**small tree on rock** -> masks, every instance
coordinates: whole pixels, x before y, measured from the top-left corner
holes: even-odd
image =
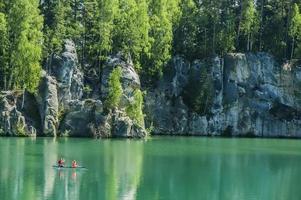
[[[110,75],[108,84],[109,88],[109,90],[108,95],[106,99],[105,104],[108,110],[109,109],[118,108],[119,106],[123,91],[122,86],[120,80],[121,74],[122,72],[120,67],[114,68]]]

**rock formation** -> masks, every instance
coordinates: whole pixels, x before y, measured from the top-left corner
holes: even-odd
[[[210,60],[209,63],[204,61],[196,61],[191,64],[179,57],[175,57],[169,65],[170,69],[166,72],[157,87],[148,92],[145,103],[148,125],[152,124],[154,128],[153,133],[159,134],[198,135],[246,136],[269,137],[301,137],[300,99],[301,71],[300,66],[293,66],[289,68],[279,65],[272,56],[264,53],[250,54],[229,54],[222,58],[217,57]],[[208,95],[212,97],[206,105],[210,107],[209,112],[204,114],[195,112],[184,100],[185,87],[192,78],[199,76],[200,71],[205,68],[209,71],[208,75],[212,86],[212,92]],[[189,95],[193,95],[192,91]]]
[[[271,55],[264,53],[254,53],[242,54],[237,53],[208,59],[189,62],[178,56],[173,57],[165,70],[163,76],[153,88],[147,89],[144,101],[145,124],[152,129],[152,134],[224,136],[275,137],[301,137],[301,66],[295,63],[278,64]],[[50,66],[42,72],[40,83],[36,94],[20,91],[3,91],[0,95],[0,134],[11,136],[65,136],[88,137],[145,137],[147,134],[144,123],[138,123],[136,119],[131,119],[127,113],[127,108],[135,102],[134,93],[141,88],[140,79],[130,58],[124,56],[120,54],[110,57],[103,67],[97,86],[91,88],[98,88],[99,94],[93,91],[93,98],[83,98],[84,82],[84,75],[79,65],[74,42],[66,39],[63,52],[59,55],[54,55]],[[123,92],[119,106],[113,109],[106,108],[104,103],[109,91],[109,77],[115,67],[121,67],[121,75],[120,80]]]

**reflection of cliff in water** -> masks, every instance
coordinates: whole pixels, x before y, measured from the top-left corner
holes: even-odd
[[[55,181],[55,172],[52,168],[52,164],[56,162],[58,158],[57,151],[57,144],[55,139],[51,140],[44,140],[43,143],[43,152],[44,172],[44,179],[43,196],[44,198],[48,198],[52,193],[54,189]]]
[[[104,156],[105,188],[105,199],[120,200],[124,199],[125,200],[136,199],[136,195],[142,173],[143,149],[143,141],[121,141],[105,141],[104,146]]]
[[[141,199],[145,200],[168,199],[178,200],[187,199],[235,200],[246,199],[273,199],[277,200],[287,199],[294,200],[300,199],[301,195],[298,184],[301,179],[301,153],[300,141],[271,140],[221,139],[201,138],[153,139],[148,141],[122,140],[49,139],[0,138],[0,200],[26,200],[39,199],[59,200],[63,199],[82,200],[95,199],[124,200]],[[60,169],[55,169],[51,167],[61,156],[65,158],[68,164],[74,159],[88,167],[88,170]]]
[[[60,156],[67,158],[71,158],[72,156],[76,156],[76,160],[88,167],[88,170],[76,170],[70,169],[54,170],[46,175],[50,178],[44,183],[49,185],[44,187],[44,193],[51,193],[47,196],[56,199],[71,199],[75,200],[86,199],[96,199],[127,200],[135,199],[140,180],[142,174],[143,148],[143,141],[108,140],[100,141],[91,141],[92,145],[89,145],[89,148],[82,148],[78,145],[73,143],[68,143],[68,139],[60,144],[53,145],[43,148],[49,150],[53,153],[52,158],[48,157],[48,162],[54,163]],[[62,155],[55,155],[59,152]],[[48,155],[46,151],[44,155]]]
[[[300,167],[301,163],[301,159],[300,155],[293,155],[289,150],[285,151],[279,155],[279,152],[274,152],[273,145],[263,145],[267,148],[263,148],[258,144],[263,144],[263,140],[252,140],[252,144],[247,144],[242,140],[235,140],[205,139],[206,142],[185,144],[186,137],[183,141],[170,145],[168,140],[155,144],[146,143],[144,150],[149,156],[144,156],[143,165],[143,169],[144,173],[137,194],[138,199],[148,200],[165,199],[181,200],[184,199],[236,200],[247,199],[272,199],[276,200],[291,199],[299,199],[300,191],[300,186],[292,183],[300,182],[301,178]],[[277,140],[273,141],[267,140],[267,144],[280,142]]]
[[[31,154],[31,149],[26,149],[26,143],[31,141],[23,138],[19,139],[13,138],[14,139],[7,138],[2,141],[0,147],[0,152],[6,152],[1,154],[0,169],[0,199],[12,199],[10,200],[18,199],[34,199],[36,195],[34,187],[36,182],[34,174],[34,168],[30,168],[34,164],[25,165],[25,162],[31,161],[35,160]],[[24,155],[28,153],[29,155],[26,161]],[[10,187],[13,185],[15,187]]]

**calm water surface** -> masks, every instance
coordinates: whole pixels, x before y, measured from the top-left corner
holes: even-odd
[[[266,200],[297,200],[301,199],[301,141],[297,140],[255,139],[188,138],[175,137],[156,137],[146,140],[104,140],[82,139],[42,139],[18,138],[0,138],[0,200],[37,200],[41,199],[58,200],[70,199],[75,200],[121,199],[128,200],[136,199],[147,200],[185,200],[189,199],[228,200],[255,200],[259,199]],[[79,170],[67,169],[59,170],[51,167],[61,155],[70,163],[73,158],[89,169],[87,170]]]

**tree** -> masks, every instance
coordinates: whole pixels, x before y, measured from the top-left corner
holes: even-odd
[[[143,64],[148,67],[143,69],[147,76],[153,76],[157,78],[161,76],[164,66],[171,57],[171,53],[173,36],[173,21],[177,22],[176,12],[177,14],[177,1],[173,0],[151,0],[149,4],[150,26],[149,34],[150,40],[150,50],[148,56],[145,56],[145,61]],[[176,14],[174,15],[170,13]]]
[[[59,53],[62,51],[63,43],[63,42],[66,37],[66,13],[65,0],[60,1],[56,1],[46,0],[42,5],[42,10],[44,17],[44,39],[43,58],[47,61],[46,64],[46,69],[47,69],[51,66],[53,57],[54,55]]]
[[[240,27],[242,32],[247,38],[247,51],[248,51],[252,50],[252,46],[254,38],[255,33],[257,32],[259,28],[258,25],[257,12],[255,7],[254,0],[243,0],[242,3],[242,17]]]
[[[100,68],[101,61],[104,61],[112,51],[113,44],[112,43],[112,34],[115,27],[114,25],[114,21],[117,15],[118,7],[118,0],[86,0],[84,3],[84,37],[84,56],[86,60],[92,60],[93,64],[99,68]]]
[[[6,16],[4,13],[0,12],[0,36],[1,34],[0,41],[0,81],[0,89],[7,89],[7,84],[8,64],[8,41],[8,32],[7,27]]]
[[[122,72],[120,67],[116,67],[118,68],[114,68],[110,75],[108,85],[109,89],[107,98],[106,99],[105,104],[108,109],[118,108],[122,95],[123,91],[122,86],[120,80],[121,74]]]
[[[42,52],[43,32],[42,34],[43,19],[40,13],[38,8],[39,4],[38,0],[12,0],[11,2],[12,6],[11,6],[7,16],[8,20],[9,44],[10,44],[9,53],[9,59],[8,63],[10,70],[11,68],[9,83],[8,85],[10,89],[26,89],[31,92],[34,92],[39,82],[41,66],[40,65]]]
[[[139,125],[142,126],[144,125],[144,121],[143,106],[143,94],[140,89],[136,89],[133,94],[133,101],[127,106],[126,111],[127,115],[135,122]]]
[[[140,70],[140,61],[142,53],[148,54],[150,46],[149,32],[150,26],[149,21],[147,0],[119,0],[119,8],[115,23],[115,27],[113,31],[113,53],[122,52],[126,55],[130,55],[134,61],[135,66],[137,70]]]
[[[203,46],[201,42],[204,41],[204,38],[200,38],[199,34],[202,28],[199,24],[203,24],[202,22],[203,16],[199,13],[197,8],[193,0],[186,0],[181,2],[180,6],[181,10],[181,16],[179,22],[179,24],[174,32],[173,45],[173,51],[178,53],[182,55],[187,59],[191,61],[203,53],[202,48]]]
[[[294,53],[295,43],[296,39],[301,38],[301,16],[299,10],[299,8],[297,4],[294,4],[293,7],[291,21],[289,30],[289,34],[292,39],[292,45],[291,54],[290,58],[292,59],[294,55]]]

